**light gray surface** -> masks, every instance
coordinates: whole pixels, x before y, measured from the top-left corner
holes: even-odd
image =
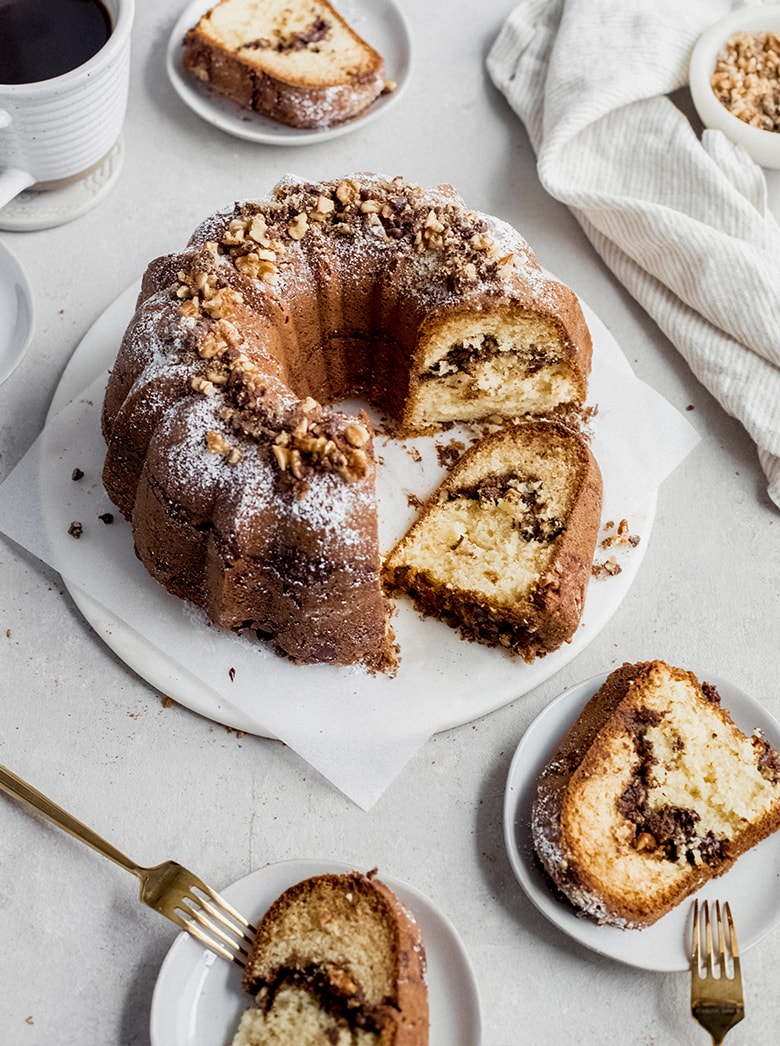
[[[164,45],[181,6],[176,0],[138,5],[123,174],[109,197],[72,224],[43,232],[0,234],[25,267],[33,287],[37,330],[27,357],[0,390],[0,478],[6,475],[39,433],[58,377],[86,329],[153,256],[181,245],[199,219],[225,202],[267,191],[279,175],[292,170],[312,179],[363,169],[397,173],[419,183],[453,182],[472,206],[517,224],[535,247],[542,263],[572,285],[610,328],[638,373],[687,415],[704,440],[661,490],[657,519],[638,580],[604,633],[559,676],[496,714],[431,739],[368,814],[350,803],[278,743],[234,733],[178,707],[169,707],[98,640],[73,605],[59,578],[18,548],[0,540],[0,759],[144,864],[175,856],[219,887],[271,861],[299,857],[336,859],[379,869],[425,892],[456,924],[475,964],[484,1010],[484,1046],[573,1043],[583,1046],[649,1046],[705,1040],[688,1016],[688,977],[641,972],[594,956],[549,926],[520,894],[502,842],[502,801],[510,758],[529,721],[562,688],[625,661],[655,657],[735,681],[780,717],[780,513],[769,503],[751,442],[696,382],[676,352],[602,265],[570,214],[542,192],[524,130],[486,78],[483,59],[512,0],[483,5],[403,1],[417,50],[410,88],[389,113],[356,135],[288,150],[238,141],[206,125],[181,104],[163,75]],[[176,933],[167,922],[139,905],[133,879],[3,798],[0,802],[0,1041],[11,1046],[147,1045],[149,1008],[157,970]],[[776,1042],[779,1011],[780,934],[776,932],[747,954],[748,1015],[728,1042]],[[780,214],[780,182],[773,173],[769,189]]]

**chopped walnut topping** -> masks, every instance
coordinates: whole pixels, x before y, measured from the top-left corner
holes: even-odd
[[[355,182],[349,179],[344,179],[336,186],[335,194],[338,200],[343,204],[349,204],[354,203],[360,198],[360,191]]]
[[[199,345],[198,352],[201,357],[207,359],[222,355],[228,348],[236,347],[242,343],[242,336],[237,326],[227,319],[219,319],[212,324]]]
[[[346,426],[344,432],[345,438],[350,445],[356,448],[361,448],[367,443],[370,437],[366,428],[362,425],[358,423],[351,423]]]
[[[367,474],[369,467],[369,458],[363,448],[370,438],[369,432],[359,423],[348,423],[344,432],[346,446],[342,449],[335,440],[324,433],[318,421],[304,417],[291,429],[284,429],[278,433],[272,447],[275,462],[281,471],[288,471],[298,480],[305,479],[313,469],[336,472],[349,482],[359,480]]]
[[[247,231],[249,238],[265,248],[270,248],[272,244],[268,231],[268,227],[265,218],[261,215],[257,215],[251,221]]]
[[[301,212],[292,220],[288,226],[288,232],[291,238],[296,241],[302,239],[306,232],[308,227],[308,217],[306,212]]]
[[[222,454],[230,464],[235,464],[241,460],[241,453],[239,449],[228,442],[221,433],[211,430],[206,435],[208,453]]]
[[[229,287],[225,287],[220,289],[213,293],[209,300],[203,302],[203,308],[213,319],[222,319],[227,318],[234,312],[236,307],[243,302],[243,297],[239,291]]]
[[[328,215],[331,215],[335,209],[335,205],[332,199],[321,194],[318,198],[315,208],[310,213],[310,217],[318,221],[322,221],[326,219]]]
[[[191,387],[196,391],[201,393],[209,397],[214,396],[217,390],[214,384],[201,375],[194,375],[190,382]]]

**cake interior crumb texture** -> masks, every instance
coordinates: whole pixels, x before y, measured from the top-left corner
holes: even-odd
[[[288,125],[302,127],[323,127],[353,118],[369,107],[388,85],[383,57],[346,22],[328,0],[220,0],[185,34],[183,65],[191,74],[243,108],[253,110]]]
[[[390,589],[409,593],[423,611],[438,616],[474,639],[503,646],[529,660],[551,651],[572,638],[581,618],[600,520],[601,479],[598,467],[582,436],[559,424],[539,420],[509,427],[481,441],[466,452],[408,532],[387,557],[384,569]]]
[[[650,924],[708,880],[725,873],[742,853],[780,827],[780,759],[760,734],[748,737],[736,727],[714,687],[700,683],[693,674],[658,661],[616,670],[589,705],[541,779],[533,818],[536,849],[551,875],[573,903],[601,921],[640,926]]]
[[[425,978],[425,954],[420,930],[413,915],[372,871],[366,875],[357,873],[319,875],[292,886],[277,899],[261,920],[243,977],[243,986],[255,1002],[243,1015],[232,1046],[418,1046],[428,1046],[428,1002]]]
[[[326,85],[334,80],[334,68],[348,70],[350,75],[357,75],[362,70],[373,69],[373,62],[361,39],[352,33],[332,8],[318,0],[225,0],[210,10],[205,23],[214,42],[229,50],[240,52],[245,63],[260,64],[279,77],[294,76],[298,81],[314,85]],[[262,29],[263,36],[258,36],[258,28]]]

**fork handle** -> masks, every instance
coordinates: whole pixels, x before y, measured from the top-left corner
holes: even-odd
[[[31,806],[51,822],[75,838],[133,874],[138,875],[138,866],[125,855],[92,830],[0,763],[0,789]]]

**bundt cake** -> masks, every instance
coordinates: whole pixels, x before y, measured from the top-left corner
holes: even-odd
[[[542,773],[532,813],[532,833],[537,854],[556,887],[579,912],[599,922],[633,928],[649,926],[709,880],[728,871],[740,855],[780,827],[780,757],[761,734],[745,737],[722,706],[717,689],[686,671],[658,661],[625,665],[613,672],[587,705]]]
[[[243,977],[243,988],[253,997],[254,1005],[243,1016],[232,1046],[426,1046],[428,1039],[428,1005],[425,955],[420,929],[413,915],[373,873],[353,873],[320,875],[305,880],[286,890],[270,907],[260,923]]]
[[[421,609],[459,628],[467,637],[507,648],[530,662],[571,640],[580,620],[600,525],[602,493],[600,469],[584,439],[560,423],[537,420],[506,428],[480,441],[464,454],[423,509],[416,522],[386,558],[383,570],[390,590],[409,593]]]
[[[348,25],[327,0],[219,0],[184,36],[183,67],[219,94],[244,107],[281,123],[300,128],[325,127],[346,121],[365,111],[385,89],[384,59]]]
[[[107,448],[103,477],[108,495],[132,524],[136,552],[148,571],[172,593],[197,605],[219,626],[271,636],[279,652],[299,661],[392,667],[393,645],[380,578],[373,440],[368,418],[327,407],[352,395],[366,398],[404,434],[432,432],[451,422],[577,411],[584,401],[591,356],[591,338],[574,293],[543,275],[526,241],[505,223],[468,210],[451,186],[426,191],[396,178],[362,175],[316,184],[284,179],[268,200],[241,202],[204,220],[183,252],[154,260],[144,275],[136,312],[126,332],[106,390],[102,419]]]

